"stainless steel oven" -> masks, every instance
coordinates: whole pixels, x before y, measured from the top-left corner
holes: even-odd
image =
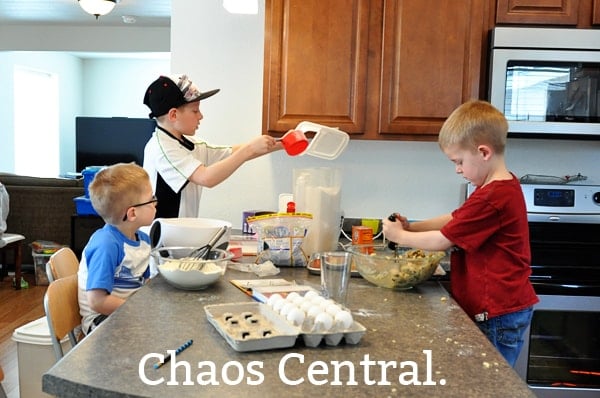
[[[540,299],[534,310],[531,326],[527,332],[524,346],[515,366],[516,370],[538,397],[551,397],[588,398],[600,396],[600,185],[530,185],[525,183],[522,187],[527,206],[532,257],[532,273],[530,279]]]
[[[509,135],[515,137],[540,138],[572,138],[600,139],[600,30],[587,29],[507,27],[500,27],[493,30],[491,42],[489,101],[504,113],[509,123]]]

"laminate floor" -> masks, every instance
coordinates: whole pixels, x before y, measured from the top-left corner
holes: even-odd
[[[30,285],[28,289],[15,290],[12,286],[12,274],[4,278],[0,281],[0,363],[6,376],[2,384],[8,398],[19,398],[19,383],[17,349],[17,343],[12,340],[12,335],[15,329],[37,319],[44,316],[43,299],[47,286],[36,286],[33,273],[23,275]]]

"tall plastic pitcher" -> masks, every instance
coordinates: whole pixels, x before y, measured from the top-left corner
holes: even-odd
[[[341,174],[339,169],[326,167],[321,168],[293,169],[293,176],[294,182],[293,189],[294,199],[296,203],[296,211],[311,213],[313,217],[313,221],[302,244],[303,252],[308,256],[316,252],[330,251],[337,250],[341,225]]]

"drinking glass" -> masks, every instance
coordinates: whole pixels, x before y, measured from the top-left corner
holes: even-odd
[[[348,288],[351,271],[352,254],[347,252],[326,252],[321,254],[321,286],[323,295],[327,298],[332,299],[341,305],[345,305],[348,292]]]

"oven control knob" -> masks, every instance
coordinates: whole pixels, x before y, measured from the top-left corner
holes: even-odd
[[[593,199],[594,203],[599,204],[600,204],[600,192],[595,192],[593,195]]]

